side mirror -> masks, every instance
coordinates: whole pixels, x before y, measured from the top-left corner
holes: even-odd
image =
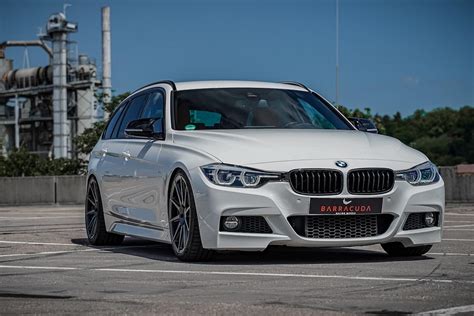
[[[129,122],[125,130],[125,135],[130,136],[147,138],[160,139],[164,139],[163,126],[162,122],[162,118],[155,119],[151,118],[144,119],[140,119]]]
[[[374,122],[369,119],[364,118],[360,118],[350,117],[349,119],[354,126],[360,131],[361,131],[378,134],[378,130]]]

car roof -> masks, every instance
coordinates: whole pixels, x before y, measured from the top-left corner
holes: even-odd
[[[176,82],[165,80],[166,81],[161,81],[150,84],[136,90],[131,94],[133,95],[140,92],[163,84],[167,84],[171,86],[174,90],[179,91],[199,89],[226,88],[260,88],[281,89],[303,91],[309,91],[304,85],[294,82],[284,82],[278,83],[258,81],[239,81],[225,80],[203,81],[196,81]]]
[[[261,88],[282,89],[291,90],[306,91],[308,90],[300,86],[294,84],[282,83],[278,83],[258,81],[242,81],[220,80],[216,80],[214,81],[197,81],[179,82],[175,82],[176,88],[177,91],[184,90],[202,89],[223,88]]]

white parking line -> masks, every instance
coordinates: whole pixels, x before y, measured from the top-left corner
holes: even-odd
[[[470,214],[456,213],[445,213],[445,216],[474,216],[474,214]]]
[[[88,268],[68,267],[46,266],[26,266],[20,265],[16,266],[10,265],[0,265],[0,269],[26,269],[49,270],[81,270],[107,272],[129,272],[133,273],[174,274],[214,275],[237,276],[268,277],[277,277],[308,278],[334,279],[351,280],[378,281],[412,282],[454,283],[474,284],[474,281],[466,280],[436,279],[424,278],[407,278],[385,277],[354,276],[334,275],[303,274],[285,273],[270,273],[248,272],[211,271],[189,270],[160,270],[108,268]]]
[[[433,253],[429,252],[428,255],[443,256],[473,256],[473,254],[467,253]]]
[[[79,270],[79,268],[73,267],[50,267],[44,266],[40,267],[32,266],[8,266],[0,265],[0,268],[7,268],[26,269],[31,269],[50,270]]]
[[[0,244],[16,244],[35,245],[44,245],[63,246],[78,246],[83,247],[84,245],[75,244],[69,243],[53,243],[37,242],[19,241],[12,241],[0,240]]]
[[[470,227],[474,227],[474,224],[469,224],[467,225],[458,225],[448,226],[444,226],[444,228],[457,228]]]
[[[8,254],[4,254],[0,255],[0,258],[5,257],[11,257],[34,256],[48,255],[57,254],[76,253],[81,252],[108,251],[118,249],[142,248],[146,248],[154,245],[135,245],[133,246],[121,246],[111,247],[97,248],[77,249],[73,250],[55,251],[50,251],[31,253],[22,253]]]
[[[450,238],[448,239],[441,239],[444,241],[465,241],[474,242],[474,239],[454,239]]]
[[[33,212],[29,213],[21,212],[4,212],[0,211],[0,215],[3,216],[9,215],[16,216],[20,215],[25,216],[38,216],[39,214],[49,216],[57,216],[55,215],[62,216],[68,216],[72,214],[79,213],[79,212],[68,211],[54,212]],[[80,212],[83,213],[83,211]]]
[[[472,229],[464,229],[460,228],[448,229],[443,228],[443,231],[467,231],[474,232],[474,230]]]
[[[60,251],[51,251],[32,253],[24,253],[8,254],[4,254],[0,255],[0,258],[7,257],[12,257],[31,256],[38,256],[45,255],[62,254],[68,253],[85,252],[102,250],[106,250],[104,249],[89,248],[87,249],[70,250]]]
[[[80,215],[73,215],[69,216],[59,216],[41,217],[4,217],[6,216],[0,217],[0,220],[24,220],[43,219],[52,219],[71,218],[84,218],[84,215],[78,216]]]
[[[467,305],[463,306],[459,306],[448,308],[423,312],[416,314],[417,315],[423,316],[434,315],[457,315],[455,314],[474,312],[474,305]]]

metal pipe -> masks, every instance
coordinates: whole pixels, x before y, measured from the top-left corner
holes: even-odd
[[[103,99],[103,104],[105,105],[111,103],[111,40],[110,17],[110,7],[103,7],[102,10],[102,63],[103,73],[102,77]],[[107,119],[108,114],[104,112],[104,118]]]
[[[28,41],[6,41],[0,44],[0,58],[4,58],[2,56],[4,56],[3,50],[7,47],[18,46],[37,46],[43,48],[49,56],[51,59],[53,56],[53,52],[49,46],[41,40],[32,40]]]

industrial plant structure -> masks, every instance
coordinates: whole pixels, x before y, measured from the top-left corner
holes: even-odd
[[[39,35],[39,40],[23,41],[11,41],[0,42],[0,144],[3,156],[15,148],[24,147],[30,151],[43,156],[58,158],[76,156],[73,139],[96,121],[103,119],[103,112],[97,98],[99,94],[103,95],[102,102],[110,102],[111,88],[110,8],[106,7],[102,9],[102,31],[103,69],[102,82],[97,75],[97,68],[94,61],[86,55],[71,54],[70,46],[75,43],[68,40],[69,33],[78,32],[77,24],[67,20],[65,12],[51,15],[46,26],[46,34]],[[37,46],[42,48],[49,57],[49,64],[41,67],[14,69],[12,60],[6,58],[5,49],[12,46]]]

